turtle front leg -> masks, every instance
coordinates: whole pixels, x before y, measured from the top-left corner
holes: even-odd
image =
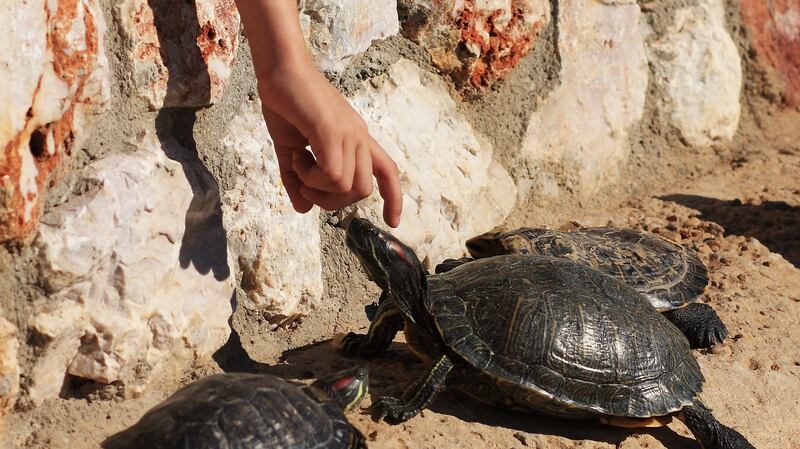
[[[722,342],[728,334],[726,327],[712,307],[706,304],[698,303],[694,302],[684,307],[669,311],[663,312],[664,316],[675,325],[678,329],[682,331],[689,341],[691,348],[709,348]]]
[[[436,266],[434,270],[435,274],[439,274],[448,272],[466,263],[474,261],[474,259],[469,257],[464,257],[457,259],[447,259],[442,262]]]
[[[686,425],[704,449],[756,449],[745,437],[735,430],[723,425],[716,420],[709,409],[706,408],[701,402],[697,401],[692,405],[684,408],[678,416]]]
[[[389,396],[382,396],[377,399],[370,409],[377,414],[378,421],[385,418],[398,422],[403,422],[415,416],[430,404],[437,393],[445,389],[445,380],[453,368],[453,362],[445,355],[441,355],[435,362],[427,375],[414,381],[405,391],[400,399]]]
[[[378,305],[378,309],[374,313],[374,317],[371,322],[367,335],[363,335],[350,332],[341,340],[340,345],[343,351],[349,356],[370,357],[385,351],[389,346],[398,332],[403,329],[404,322],[403,316],[400,312],[390,301],[382,299]]]

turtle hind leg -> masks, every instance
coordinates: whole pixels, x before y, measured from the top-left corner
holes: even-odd
[[[704,449],[756,449],[745,437],[735,430],[719,423],[713,416],[710,410],[698,401],[694,404],[683,409],[680,413],[679,417],[686,425]]]
[[[400,398],[385,396],[379,397],[370,409],[377,415],[379,420],[385,418],[395,422],[403,422],[415,416],[430,404],[437,393],[444,390],[446,377],[453,368],[453,364],[445,354],[434,361],[432,368],[426,376],[418,379],[411,384]]]
[[[689,341],[691,348],[709,348],[716,344],[720,343],[727,337],[728,332],[726,327],[712,307],[706,304],[698,303],[691,303],[684,307],[669,311],[663,313],[665,317],[675,325],[678,329],[682,331]]]

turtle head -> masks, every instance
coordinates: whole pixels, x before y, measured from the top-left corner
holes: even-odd
[[[366,395],[368,390],[368,372],[366,368],[362,367],[353,368],[336,372],[320,378],[311,385],[324,391],[334,400],[339,404],[345,412],[355,409],[359,405]]]
[[[383,290],[393,292],[397,297],[408,298],[419,295],[426,278],[426,273],[414,251],[389,233],[376,227],[368,220],[361,218],[354,218],[347,227],[346,242],[347,246],[358,258],[370,278]]]

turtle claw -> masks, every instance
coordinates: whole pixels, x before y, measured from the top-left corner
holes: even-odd
[[[369,320],[372,321],[377,317],[380,307],[379,303],[378,302],[374,302],[370,304],[365,306],[364,309],[366,315]]]
[[[712,307],[703,303],[691,303],[685,307],[665,312],[664,315],[679,329],[683,332],[693,349],[701,348],[706,349],[722,342],[728,336],[728,331],[725,325],[721,320]]]
[[[366,335],[357,334],[353,332],[350,332],[344,336],[338,344],[338,345],[345,354],[350,357],[362,355],[360,349],[367,339]]]
[[[373,403],[369,410],[375,421],[385,420],[389,422],[400,423],[408,420],[417,414],[417,410],[414,410],[402,403],[400,399],[389,396],[381,396]]]

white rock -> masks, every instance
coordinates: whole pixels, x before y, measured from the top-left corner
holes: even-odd
[[[403,189],[404,210],[400,227],[392,233],[412,247],[426,266],[430,267],[449,257],[458,257],[464,254],[464,240],[496,226],[509,214],[516,200],[516,187],[506,170],[492,159],[492,145],[478,134],[458,111],[443,82],[437,77],[424,73],[409,60],[400,60],[379,80],[371,80],[377,87],[368,86],[351,101],[368,125],[371,133],[398,165]],[[367,217],[380,224],[383,203],[376,192],[360,204]]]
[[[627,130],[642,117],[648,78],[647,64],[643,39],[639,30],[641,14],[638,4],[631,1],[564,0],[559,2],[558,45],[562,65],[560,85],[552,92],[544,104],[532,115],[523,145],[523,156],[537,166],[550,164],[564,169],[579,191],[589,194],[612,179],[628,154]],[[540,179],[532,181],[541,185],[553,185],[553,179]]]
[[[220,98],[229,81],[238,48],[238,37],[240,18],[233,0],[202,0],[187,2],[154,2],[146,0],[123,0],[115,8],[124,42],[124,56],[133,69],[132,75],[136,93],[147,101],[153,109],[164,107],[200,107],[212,104]]]
[[[551,0],[482,0],[466,2],[462,0],[398,0],[403,17],[402,34],[428,50],[433,64],[451,77],[462,92],[474,92],[488,87],[507,76],[535,45],[542,30],[551,20]]]
[[[16,327],[0,315],[0,425],[4,416],[10,411],[14,404],[19,390],[19,378],[20,372],[17,355],[18,346],[17,333]]]
[[[320,70],[339,72],[343,70],[355,56],[365,51],[374,40],[387,38],[398,33],[399,25],[396,0],[301,0],[300,7],[302,29]]]
[[[659,97],[658,105],[666,114],[671,122],[681,133],[689,144],[700,146],[731,140],[737,129],[740,115],[740,93],[742,85],[741,60],[735,44],[726,29],[723,0],[698,0],[698,4],[677,10],[672,24],[662,37],[647,40],[648,58],[654,68],[654,80],[663,90],[666,95]]]
[[[197,260],[187,260],[186,253],[195,245],[203,245],[213,254],[213,239],[202,230],[213,214],[214,203],[198,209],[195,200],[215,198],[215,194],[202,191],[216,189],[215,183],[197,183],[199,176],[191,162],[180,163],[166,158],[164,153],[174,154],[179,151],[174,143],[160,144],[151,136],[144,135],[131,152],[112,153],[90,164],[80,173],[85,192],[54,209],[43,218],[35,244],[39,251],[41,276],[50,295],[37,303],[31,328],[48,342],[33,367],[31,398],[36,401],[58,394],[66,373],[105,383],[119,381],[131,392],[140,391],[162,361],[187,352],[190,359],[203,360],[224,344],[230,332],[227,321],[231,312],[230,301],[233,291],[233,277],[219,267]],[[221,263],[227,268],[229,261],[223,254]]]
[[[228,126],[228,132],[222,141],[222,150],[232,161],[235,169],[233,189],[222,191],[222,207],[231,250],[242,274],[241,284],[249,299],[243,304],[246,308],[263,310],[276,319],[306,313],[317,305],[323,290],[318,212],[317,207],[305,214],[299,214],[293,208],[282,184],[272,141],[262,115],[260,102],[245,103]]]
[[[5,48],[0,54],[0,117],[0,241],[23,238],[30,233],[38,219],[42,194],[49,181],[48,175],[60,166],[63,156],[80,145],[87,135],[86,122],[90,116],[104,109],[110,97],[109,69],[105,53],[104,36],[106,29],[102,14],[95,0],[56,3],[34,0],[5,9],[0,15],[0,29],[6,30]]]

